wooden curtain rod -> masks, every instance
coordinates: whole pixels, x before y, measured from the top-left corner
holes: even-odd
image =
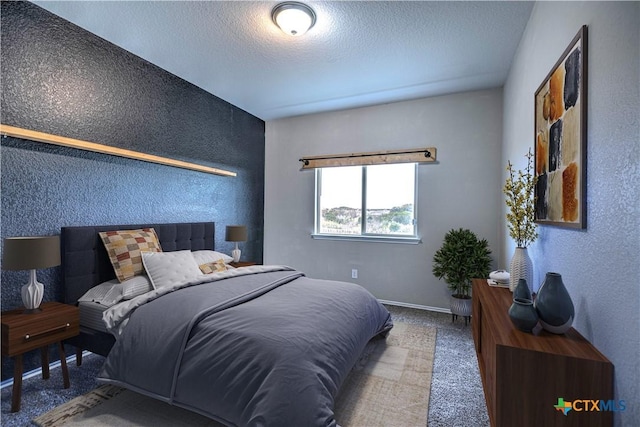
[[[115,147],[61,136],[21,128],[3,124],[0,124],[0,134],[7,136],[30,140],[37,142],[50,144],[122,157],[137,160],[213,174],[225,176],[236,176],[237,174],[233,172],[188,162],[163,157]]]
[[[413,163],[436,162],[436,147],[427,147],[429,148],[399,150],[393,151],[366,152],[362,153],[351,153],[336,155],[310,156],[304,157],[298,160],[303,163],[302,169],[308,169],[325,167],[367,165],[401,163]]]

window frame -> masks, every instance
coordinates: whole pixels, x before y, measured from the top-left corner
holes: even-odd
[[[315,195],[314,218],[314,229],[311,238],[323,240],[355,240],[375,242],[400,243],[416,244],[421,243],[421,239],[418,233],[418,163],[413,163],[414,167],[414,184],[413,207],[413,216],[412,220],[413,228],[413,234],[392,234],[366,233],[367,185],[367,167],[376,165],[358,165],[361,169],[361,215],[360,234],[340,234],[320,233],[320,227],[321,215],[320,211],[321,207],[320,201],[322,180],[322,170],[328,168],[316,168],[315,173]]]

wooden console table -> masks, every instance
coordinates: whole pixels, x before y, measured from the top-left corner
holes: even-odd
[[[508,310],[512,302],[512,294],[508,289],[490,287],[484,279],[474,279],[472,318],[473,337],[491,425],[499,427],[508,426],[610,426],[613,422],[613,411],[584,411],[571,410],[565,415],[554,408],[560,398],[567,402],[578,400],[609,400],[614,398],[613,387],[613,364],[573,328],[563,335],[555,335],[542,330],[539,325],[532,334],[517,330],[510,321]]]

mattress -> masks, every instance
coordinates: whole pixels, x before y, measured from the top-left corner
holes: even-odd
[[[103,312],[110,308],[94,302],[79,302],[80,320],[80,325],[103,332],[108,332],[102,318]]]

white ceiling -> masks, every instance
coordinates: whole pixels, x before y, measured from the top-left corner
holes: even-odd
[[[502,86],[533,6],[533,2],[365,1],[308,1],[317,14],[317,24],[306,34],[297,38],[285,35],[271,22],[271,11],[278,1],[34,1],[40,6],[145,59],[264,120]]]

